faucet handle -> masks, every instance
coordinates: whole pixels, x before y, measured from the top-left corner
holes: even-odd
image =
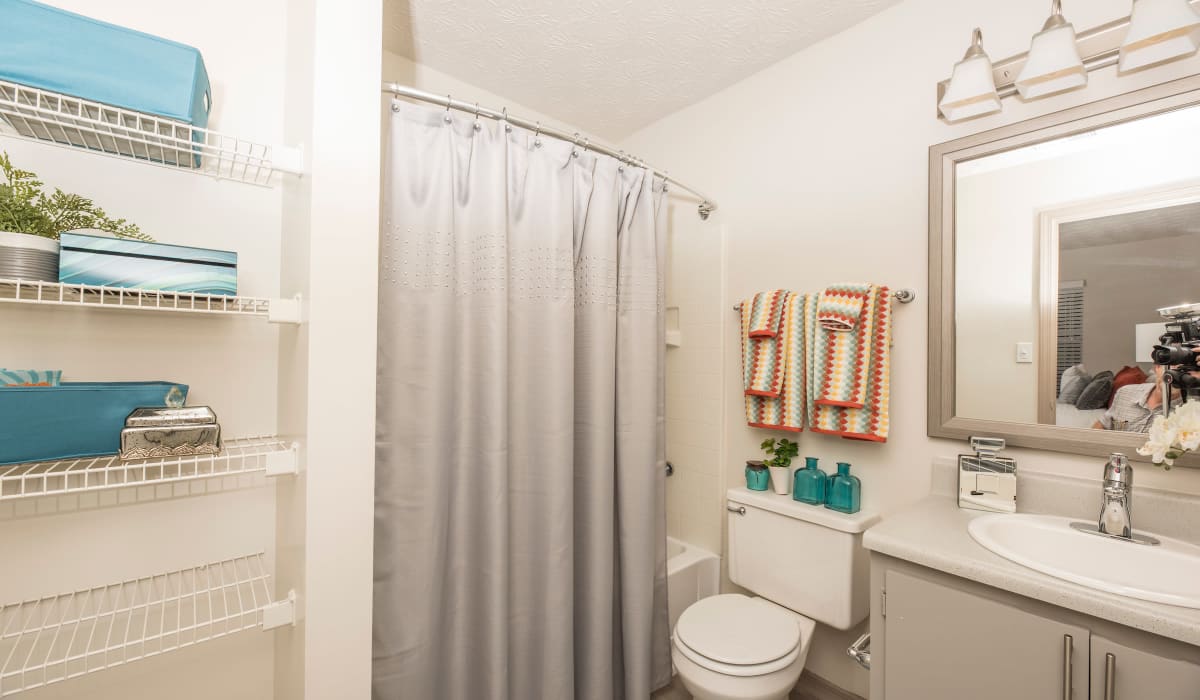
[[[1112,453],[1104,468],[1104,481],[1106,484],[1118,484],[1127,488],[1132,488],[1133,482],[1133,469],[1129,462],[1128,458],[1123,453]]]

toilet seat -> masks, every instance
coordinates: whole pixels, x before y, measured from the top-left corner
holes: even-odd
[[[723,675],[743,677],[764,675],[786,668],[796,661],[802,648],[801,629],[793,614],[761,600],[738,594],[724,594],[703,599],[686,609],[676,624],[674,639],[679,652],[698,665]]]

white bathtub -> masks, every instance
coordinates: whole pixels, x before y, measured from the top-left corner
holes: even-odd
[[[681,613],[695,601],[719,593],[720,559],[716,554],[673,538],[667,537],[667,547],[668,601],[671,633]]]

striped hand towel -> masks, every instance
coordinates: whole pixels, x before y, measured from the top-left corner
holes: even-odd
[[[869,283],[844,283],[830,286],[821,293],[818,309],[818,321],[823,328],[832,331],[852,331],[858,325],[872,287]]]
[[[805,407],[805,358],[806,354],[805,311],[808,296],[787,292],[782,299],[781,323],[777,337],[769,339],[755,339],[749,335],[752,329],[750,318],[743,305],[742,324],[742,338],[745,361],[754,359],[745,349],[755,343],[772,342],[777,344],[776,354],[782,361],[779,373],[781,381],[779,394],[772,396],[754,394],[747,388],[744,399],[748,426],[799,432],[803,430]]]
[[[826,330],[817,320],[818,313],[815,309],[806,320],[806,327],[813,337],[815,350],[806,364],[808,396],[808,424],[814,432],[837,435],[847,438],[886,443],[890,426],[889,405],[890,401],[891,303],[890,290],[886,287],[873,287],[859,326],[863,332],[849,334]],[[838,380],[845,380],[850,368],[861,374],[863,402],[858,406],[840,405],[823,400],[830,386],[838,385]],[[829,335],[853,336],[859,339],[849,360],[841,363],[829,361]],[[831,381],[829,374],[838,372],[840,376]]]
[[[783,314],[789,292],[785,290],[775,290],[768,292],[756,293],[752,300],[750,322],[748,336],[753,338],[762,337],[776,337],[780,329],[781,318]]]
[[[867,376],[870,354],[866,349],[870,347],[876,300],[879,290],[878,286],[865,284],[862,291],[863,304],[851,330],[831,329],[822,319],[822,306],[818,305],[818,331],[814,343],[814,353],[822,371],[821,383],[814,388],[816,392],[814,400],[819,405],[855,408],[863,408],[867,399]],[[828,293],[822,293],[822,304],[826,298]]]
[[[783,290],[757,293],[752,299],[743,301],[741,307],[742,327],[744,387],[746,395],[779,397],[782,390],[784,371],[783,343],[780,336],[783,329],[784,314],[789,292]]]

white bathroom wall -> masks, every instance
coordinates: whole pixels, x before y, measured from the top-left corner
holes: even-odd
[[[1083,328],[1083,361],[1089,372],[1116,371],[1127,365],[1135,364],[1135,325],[1164,322],[1156,310],[1163,307],[1186,303],[1200,296],[1200,243],[1196,234],[1101,246],[1062,250],[1060,261],[1062,279],[1085,281]]]
[[[722,463],[723,419],[721,394],[722,350],[722,230],[720,213],[712,214],[707,221],[701,220],[693,202],[675,200],[670,203],[667,282],[668,325],[678,324],[680,346],[666,349],[667,457],[674,467],[674,475],[667,480],[668,534],[718,554],[721,550],[721,521],[711,516],[720,503],[725,481]]]
[[[370,697],[372,648],[375,413],[380,134],[376,108],[381,77],[381,0],[314,0],[312,6],[312,92],[301,91],[300,99],[310,99],[312,137],[308,147],[311,183],[307,192],[288,193],[310,206],[306,317],[307,366],[299,385],[304,387],[306,438],[303,592],[304,699]],[[289,658],[277,657],[281,670],[295,665],[295,648]]]
[[[850,461],[863,480],[864,507],[888,513],[929,493],[931,461],[964,451],[965,445],[926,437],[927,163],[929,145],[1196,72],[1200,58],[1118,79],[1111,68],[1092,75],[1089,89],[1029,104],[1006,99],[1004,113],[953,127],[936,120],[936,82],[945,78],[968,45],[972,27],[984,28],[986,49],[997,59],[1027,50],[1030,36],[1042,26],[1048,6],[1041,0],[998,3],[981,0],[908,0],[638,132],[622,145],[711,193],[718,201],[727,239],[725,297],[722,301],[724,441],[723,465],[727,485],[741,483],[744,459],[755,457],[764,432],[746,429],[740,411],[739,360],[730,343],[737,331],[733,302],[756,291],[778,287],[817,290],[832,282],[865,279],[918,290],[918,302],[895,309],[891,440],[885,445],[870,445],[810,434],[801,436],[801,455],[818,456],[827,467],[837,460]],[[843,653],[853,635],[820,628],[808,664],[810,671],[865,696],[868,678]],[[1090,477],[1100,476],[1101,460],[1033,450],[1010,450],[1022,470]],[[1098,0],[1068,5],[1068,16],[1081,30],[1128,14],[1128,0]],[[1200,494],[1200,471],[1181,469],[1164,472],[1146,466],[1139,472],[1139,484]],[[710,518],[723,523],[723,508],[713,503]],[[714,382],[714,376],[695,376],[695,382]]]
[[[264,551],[272,562],[275,539],[275,487],[261,478],[200,482],[185,486],[119,490],[89,495],[0,505],[0,604],[39,597]],[[258,319],[210,318],[0,305],[0,366],[62,368],[66,380],[175,380],[191,385],[189,403],[213,406],[228,437],[276,432],[278,329]],[[279,286],[280,190],[229,182],[0,135],[0,145],[19,166],[36,171],[48,185],[90,196],[110,214],[131,219],[159,241],[238,250],[240,288],[247,295],[276,296]],[[203,52],[214,86],[214,127],[269,144],[282,139],[285,0],[248,3],[214,0],[199,11],[193,6],[145,0],[52,0],[53,5],[194,45]],[[251,631],[26,693],[30,700],[85,697],[96,700],[152,698],[261,700],[273,696],[272,635]]]

